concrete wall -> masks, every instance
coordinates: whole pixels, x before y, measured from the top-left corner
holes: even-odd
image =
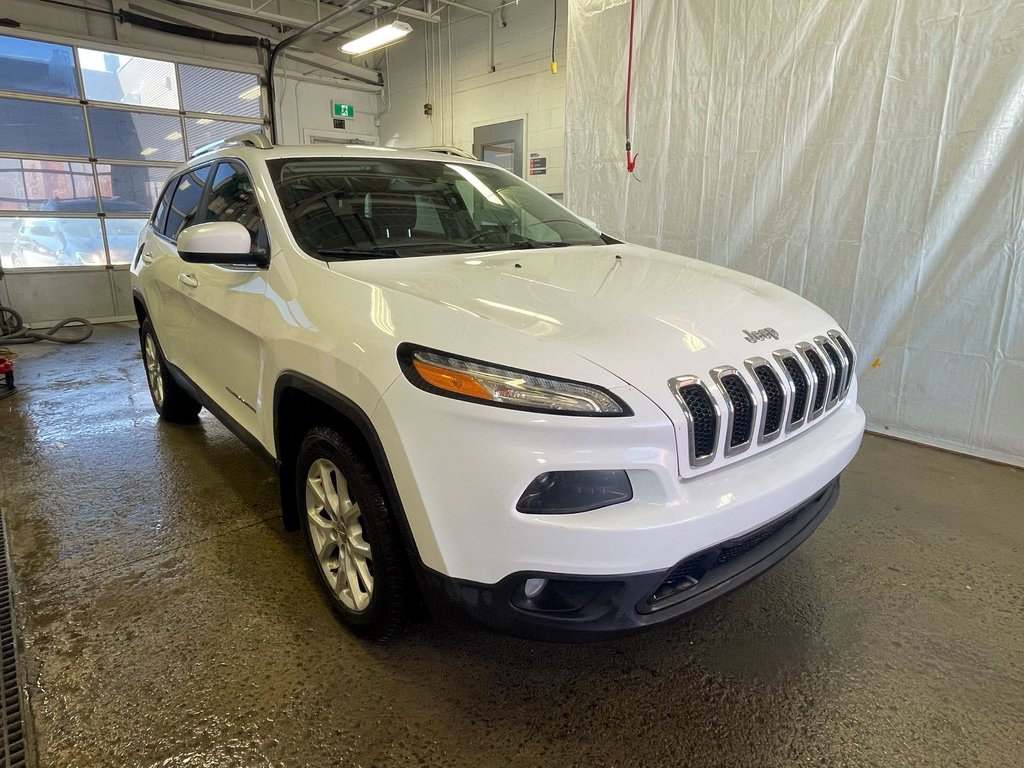
[[[383,144],[401,147],[449,145],[472,151],[474,127],[523,117],[525,121],[525,152],[546,156],[548,170],[545,176],[526,176],[530,181],[551,194],[564,192],[565,59],[567,3],[563,0],[523,0],[505,9],[506,27],[497,13],[492,17],[472,15],[458,9],[443,10],[438,25],[409,20],[415,31],[406,40],[388,49],[385,70],[386,85],[384,113],[380,116],[380,137]],[[557,2],[556,57],[559,67],[557,75],[550,72],[553,2]],[[495,71],[491,73],[487,26],[494,20]],[[433,116],[424,116],[423,104],[433,104]]]
[[[380,108],[381,98],[375,93],[353,90],[340,86],[298,81],[286,75],[283,81],[279,79],[277,87],[279,131],[278,143],[285,144],[313,143],[314,138],[321,140],[352,141],[356,140],[376,145],[380,143],[376,123]],[[336,129],[333,124],[332,101],[353,105],[355,109],[355,118],[345,120],[346,129]]]

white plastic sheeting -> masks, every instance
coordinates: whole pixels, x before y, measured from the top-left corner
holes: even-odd
[[[742,270],[795,290],[829,311],[849,330],[859,349],[860,398],[874,429],[1024,466],[1024,2],[972,0],[639,0],[633,86],[635,178],[626,173],[624,109],[629,13],[627,0],[571,0],[567,100],[567,202],[610,234]]]

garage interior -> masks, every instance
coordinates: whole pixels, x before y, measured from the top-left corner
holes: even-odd
[[[0,620],[6,766],[316,766],[1014,765],[1024,756],[1024,223],[1024,2],[816,0],[774,2],[631,0],[270,0],[8,0],[0,13],[0,299],[37,329],[74,315],[94,322],[94,334],[81,344],[11,344],[18,390],[0,402],[0,494],[10,610]],[[425,617],[393,642],[370,644],[345,632],[324,602],[300,536],[282,528],[276,475],[207,412],[191,427],[165,424],[154,413],[140,356],[128,274],[136,238],[170,172],[201,144],[256,129],[283,143],[455,148],[510,169],[617,238],[738,269],[799,292],[837,319],[858,347],[859,398],[870,428],[829,519],[793,556],[745,587],[669,625],[599,644],[565,645],[517,639]],[[339,53],[339,45],[396,20],[412,28],[404,40],[363,57]],[[84,243],[66,263],[47,244],[56,232]],[[268,89],[268,50],[315,25],[280,54]]]

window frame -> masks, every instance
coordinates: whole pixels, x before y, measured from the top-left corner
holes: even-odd
[[[174,204],[174,199],[178,191],[178,182],[185,177],[191,175],[204,168],[209,169],[206,178],[201,181],[202,188],[197,202],[196,215],[204,208],[216,161],[210,161],[186,168],[174,176],[174,188],[170,198],[163,222],[159,230],[154,231],[170,244],[177,245],[177,235],[173,238],[166,234],[167,220]],[[188,227],[201,222],[194,218]],[[186,228],[182,226],[178,234]]]
[[[270,242],[269,229],[263,209],[256,194],[257,188],[254,175],[248,165],[242,159],[235,157],[223,157],[215,160],[205,186],[204,194],[201,203],[202,215],[197,223],[204,223],[210,220],[207,217],[209,200],[213,190],[213,184],[221,165],[227,165],[237,171],[241,171],[248,179],[256,196],[255,202],[261,223],[260,228],[264,242],[261,247],[259,231],[257,234],[251,249],[251,253],[257,253],[261,250],[265,250],[268,260],[272,251]]]

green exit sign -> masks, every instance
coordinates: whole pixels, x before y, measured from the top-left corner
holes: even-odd
[[[332,102],[333,110],[333,116],[336,118],[354,118],[354,106],[350,104],[339,103],[337,102]]]

